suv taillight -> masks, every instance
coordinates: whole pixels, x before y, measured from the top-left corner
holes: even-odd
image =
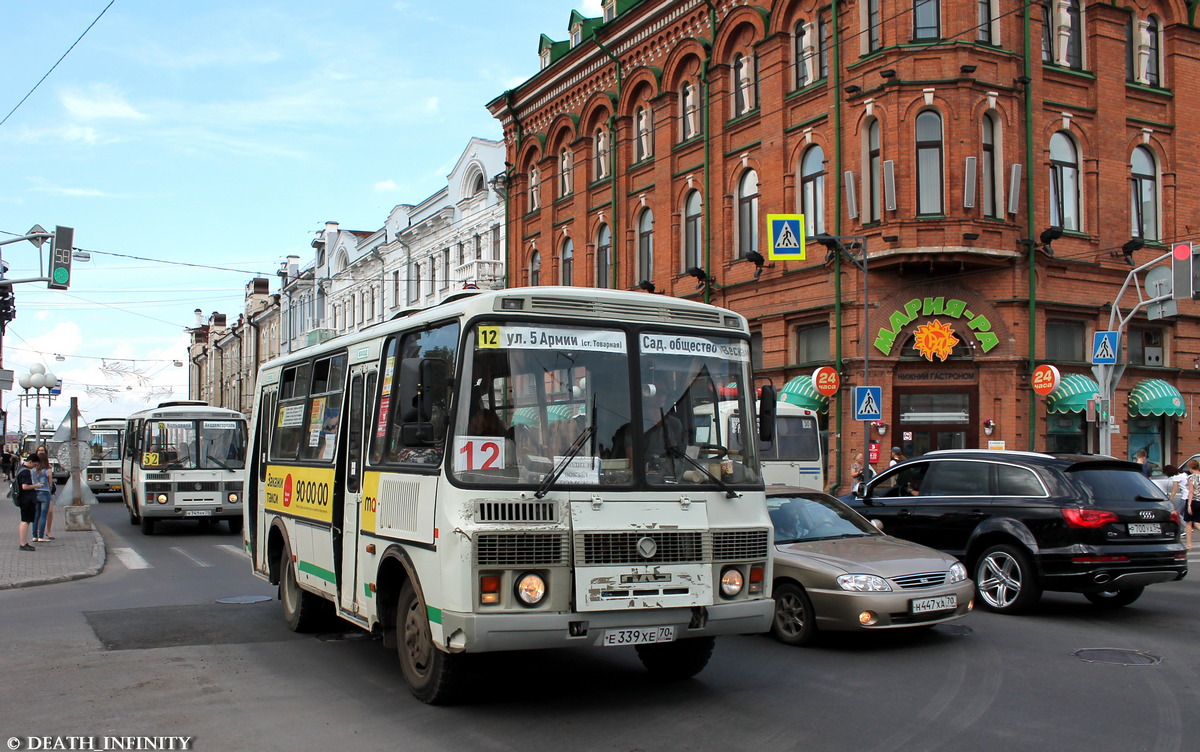
[[[1101,528],[1108,524],[1119,522],[1118,516],[1113,512],[1090,509],[1074,508],[1063,508],[1062,513],[1069,527],[1078,528],[1094,529]]]

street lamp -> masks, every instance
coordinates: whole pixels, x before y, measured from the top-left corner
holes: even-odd
[[[870,386],[869,371],[869,284],[867,242],[866,236],[833,236],[823,233],[815,236],[816,241],[826,247],[830,252],[844,256],[860,269],[863,279],[863,310],[862,333],[863,357],[863,387]],[[863,428],[864,442],[864,464],[870,466],[870,433],[865,424]],[[842,241],[848,241],[853,246],[858,246],[859,257],[852,256]]]
[[[31,399],[35,405],[35,449],[41,440],[41,402],[44,397],[48,404],[52,403],[55,397],[50,391],[58,385],[58,379],[52,372],[48,372],[42,364],[35,364],[29,367],[29,373],[19,375],[18,384],[26,393],[21,396],[22,404],[27,404]]]

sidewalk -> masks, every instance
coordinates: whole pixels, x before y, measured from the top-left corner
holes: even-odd
[[[0,498],[0,590],[67,581],[96,575],[103,569],[106,556],[104,541],[98,530],[94,529],[83,532],[66,532],[66,514],[59,507],[55,507],[55,516],[51,533],[57,540],[41,543],[30,543],[37,548],[32,552],[19,551],[18,539],[19,510],[7,496]]]

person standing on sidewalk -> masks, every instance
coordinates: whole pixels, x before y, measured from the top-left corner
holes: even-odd
[[[53,483],[51,471],[46,454],[37,454],[35,458],[35,464],[32,471],[33,483],[36,489],[36,511],[34,524],[33,537],[33,542],[47,542],[52,539],[47,530],[52,500]]]
[[[35,551],[34,547],[29,543],[31,526],[36,519],[37,501],[37,486],[34,481],[33,473],[36,462],[33,456],[25,457],[23,468],[17,474],[20,491],[19,503],[20,513],[19,536],[19,547],[21,551]]]
[[[45,470],[47,483],[45,488],[48,499],[45,521],[41,526],[39,538],[43,541],[49,541],[56,540],[51,534],[54,517],[54,511],[53,496],[57,490],[52,468],[48,456],[48,451],[45,445],[40,445],[37,450],[36,455],[39,466]],[[41,491],[38,498],[42,496]]]

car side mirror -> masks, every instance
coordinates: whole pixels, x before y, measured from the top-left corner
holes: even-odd
[[[871,524],[877,528],[880,532],[884,532],[884,526],[882,521],[878,519],[870,520]]]

